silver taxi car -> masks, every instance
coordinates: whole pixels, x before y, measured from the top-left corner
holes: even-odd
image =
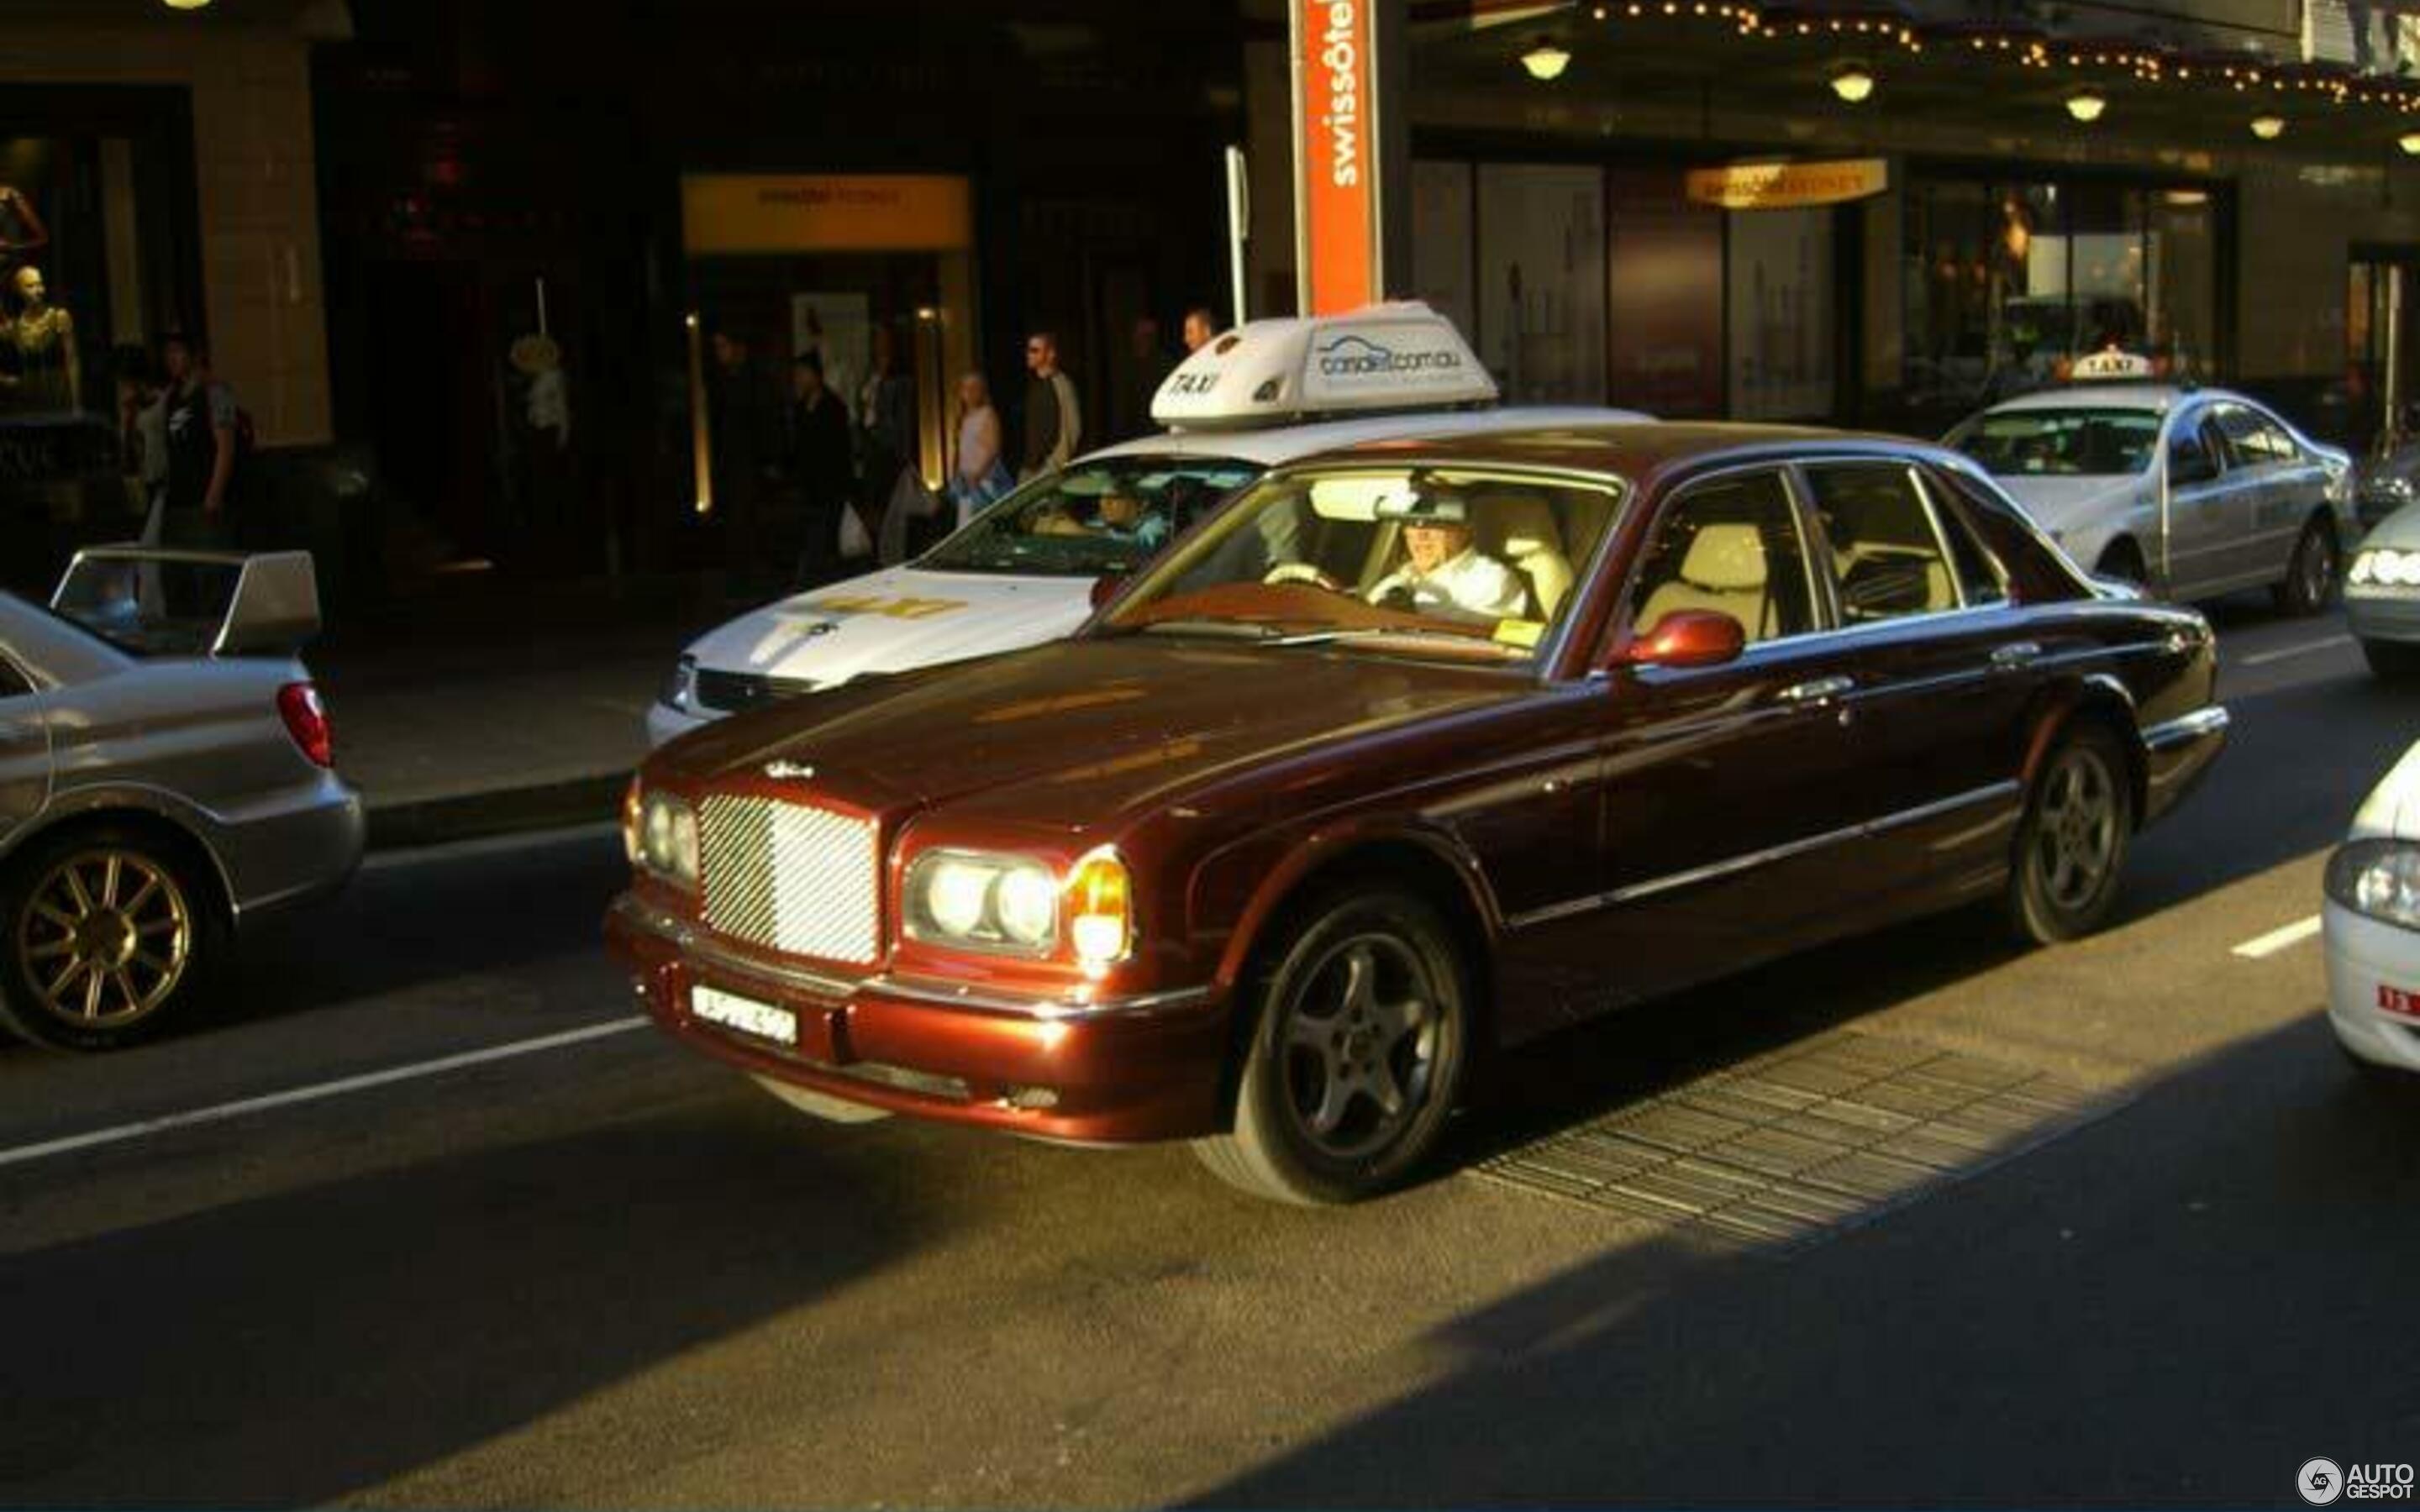
[[[2188,602],[2265,585],[2285,612],[2318,613],[2334,600],[2343,553],[2360,534],[2352,508],[2351,458],[2341,450],[2313,440],[2269,409],[2238,393],[2148,379],[2149,364],[2111,352],[2077,363],[2077,383],[1996,404],[1960,424],[1945,440],[1980,462],[2071,558],[2100,575],[2149,586],[2163,596]]]
[[[318,628],[318,601],[309,556],[102,549],[79,553],[49,608],[0,592],[0,1026],[60,1049],[111,1049],[145,1037],[207,995],[234,928],[260,913],[336,890],[359,865],[365,832],[360,797],[334,772],[327,714],[296,649]]]

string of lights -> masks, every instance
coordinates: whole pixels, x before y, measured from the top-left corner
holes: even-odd
[[[2046,74],[2071,74],[2077,83],[2064,101],[2071,116],[2085,124],[2099,118],[2111,101],[2105,85],[2121,84],[2129,88],[2190,88],[2257,99],[2261,106],[2247,123],[2255,137],[2271,142],[2285,134],[2288,120],[2275,107],[2312,102],[2327,108],[2367,106],[2420,117],[2420,83],[2374,77],[2334,65],[2247,59],[2104,39],[2054,38],[2036,30],[1987,23],[1925,25],[1890,11],[1820,11],[1739,0],[1591,0],[1585,11],[1597,23],[1675,23],[1726,30],[1745,41],[1838,41],[1858,46],[1868,55],[1832,70],[1832,87],[1845,103],[1858,104],[1875,94],[1880,71],[1872,55],[1966,55]],[[2407,130],[2397,140],[2404,152],[2420,156],[2420,130]],[[1557,75],[1572,54],[1558,46]]]

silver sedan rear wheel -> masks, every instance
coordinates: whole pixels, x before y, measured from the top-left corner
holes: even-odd
[[[215,937],[215,915],[169,851],[146,831],[112,828],[69,837],[22,856],[0,888],[8,959],[0,963],[0,1018],[30,1039],[66,1048],[106,1049],[139,1039],[173,1006],[195,995]]]

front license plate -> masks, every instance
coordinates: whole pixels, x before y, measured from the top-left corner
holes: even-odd
[[[793,1047],[799,1043],[799,1023],[797,1015],[789,1010],[700,984],[691,990],[690,1006],[692,1017],[737,1030],[748,1035]]]
[[[2420,995],[2396,987],[2380,984],[2377,995],[2377,1005],[2381,1011],[2402,1018],[2420,1020]]]

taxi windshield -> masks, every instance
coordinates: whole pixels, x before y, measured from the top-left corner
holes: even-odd
[[[1349,645],[1357,651],[1510,662],[1530,662],[1566,614],[1629,490],[1614,479],[1590,485],[1510,471],[1400,466],[1308,470],[1263,479],[1135,586],[1102,625],[1102,633],[1192,635],[1285,645]]]
[[[2158,413],[2144,409],[2033,409],[1989,413],[1971,421],[1951,434],[1947,441],[1999,476],[2117,476],[2140,474],[2149,468],[2163,420]]]
[[[1034,481],[1001,500],[922,558],[917,565],[932,570],[1078,577],[1133,573],[1204,512],[1262,472],[1257,464],[1230,457],[1122,455],[1082,461]]]

